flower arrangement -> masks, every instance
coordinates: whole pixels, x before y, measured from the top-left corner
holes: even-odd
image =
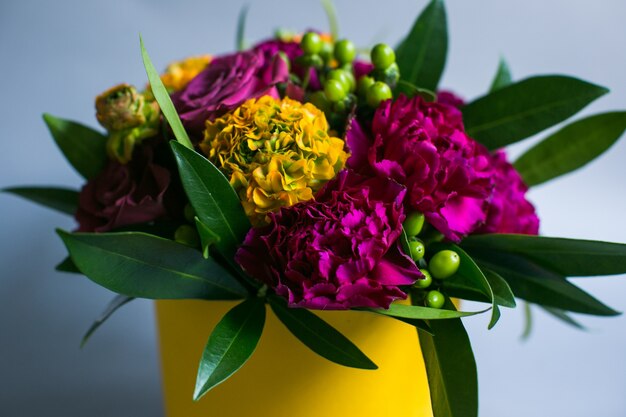
[[[118,294],[107,315],[134,298],[167,299],[243,300],[217,325],[201,359],[194,398],[198,398],[234,373],[251,356],[262,333],[266,303],[296,337],[318,354],[345,366],[374,370],[377,364],[310,310],[356,310],[400,320],[417,329],[429,377],[445,390],[431,393],[434,415],[443,417],[446,399],[477,397],[475,368],[446,355],[437,340],[460,340],[456,351],[466,362],[472,351],[460,318],[480,313],[490,313],[490,329],[498,322],[501,307],[513,308],[518,298],[553,309],[566,318],[567,311],[608,316],[618,313],[569,282],[566,277],[626,273],[626,245],[539,236],[539,220],[526,195],[527,188],[577,169],[607,150],[626,129],[625,112],[605,113],[578,120],[547,137],[512,164],[502,149],[570,118],[589,103],[608,92],[605,88],[567,76],[536,76],[514,83],[503,63],[487,95],[468,103],[437,87],[445,61],[447,40],[443,1],[432,0],[398,48],[379,43],[364,55],[349,40],[313,31],[297,36],[285,34],[229,55],[193,57],[170,65],[161,75],[155,70],[142,43],[141,49],[150,85],[142,91],[122,83],[96,97],[96,117],[106,133],[48,115],[43,116],[60,149],[86,182],[81,192],[57,188],[12,188],[10,192],[76,216],[77,232],[58,231],[70,254],[58,269],[82,274]],[[486,311],[461,311],[453,298],[488,303]],[[294,328],[294,322],[333,334],[330,340]],[[477,409],[466,407],[452,415],[476,416]],[[466,380],[461,394],[458,385],[445,383],[451,378]],[[238,345],[238,353],[223,347],[225,339]],[[447,373],[436,372],[441,360],[446,361]]]

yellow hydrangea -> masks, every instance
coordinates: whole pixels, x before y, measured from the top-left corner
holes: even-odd
[[[283,207],[312,199],[315,192],[326,182],[334,177],[344,166],[348,155],[344,150],[344,140],[328,135],[329,128],[324,113],[310,103],[304,104],[288,98],[281,100],[268,96],[257,99],[250,99],[233,111],[213,121],[207,121],[203,140],[200,144],[201,151],[228,176],[232,185],[238,193],[247,214],[255,226],[267,222],[267,214]]]

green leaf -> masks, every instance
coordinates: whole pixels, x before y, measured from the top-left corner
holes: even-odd
[[[531,77],[492,92],[464,106],[462,110],[467,133],[491,150],[500,148],[524,139],[565,120],[599,97],[609,92],[606,88],[571,77],[555,75]]]
[[[531,307],[531,304],[527,302],[524,302],[524,326],[521,336],[520,334],[520,339],[523,341],[527,340],[530,336],[532,332],[533,326],[533,319]]]
[[[336,10],[334,4],[332,0],[321,0],[321,3],[324,9],[329,25],[329,29],[332,39],[335,41],[339,40],[339,27]]]
[[[121,307],[134,299],[135,298],[122,295],[117,295],[109,304],[99,318],[95,320],[86,333],[83,337],[81,344],[81,349],[85,345],[91,336],[111,315]]]
[[[584,276],[613,275],[626,273],[626,244],[539,236],[500,234],[473,235],[465,239],[462,244],[463,248],[483,258],[491,253],[496,256],[501,253],[519,254],[548,270],[564,276]]]
[[[400,71],[401,79],[415,85],[435,92],[445,66],[448,42],[446,14],[443,0],[432,0],[418,17],[409,33],[396,52],[396,61]]]
[[[612,112],[599,114],[579,120],[565,127],[543,140],[523,154],[514,164],[528,186],[537,185],[581,168],[608,150],[622,135],[626,128],[626,112]]]
[[[145,48],[142,38],[140,37],[140,45],[143,62],[153,94],[160,108],[162,113],[170,126],[175,137],[181,144],[190,149],[194,148],[183,126],[172,102],[169,94],[162,81],[158,72],[154,66]]]
[[[478,385],[476,365],[469,338],[460,319],[450,320],[428,322],[436,336],[432,336],[425,332],[419,331],[419,340],[426,369],[434,417],[478,417]],[[454,308],[449,301],[447,307]]]
[[[207,299],[237,299],[245,297],[247,293],[228,271],[212,259],[204,259],[198,251],[181,244],[147,234],[134,232],[93,234],[81,233],[72,234],[58,230],[74,262],[80,271],[94,282],[114,292],[131,297],[155,299],[184,299],[188,298]]]
[[[309,310],[298,308],[289,308],[283,299],[276,297],[270,297],[269,302],[272,309],[278,318],[292,334],[315,353],[335,363],[349,367],[363,369],[378,369],[377,365],[368,358],[363,352],[341,333]]]
[[[209,161],[201,155],[175,142],[170,142],[171,146],[175,156],[186,193],[200,221],[215,235],[219,237],[218,241],[214,243],[216,248],[226,260],[235,266],[234,258],[235,252],[249,230],[251,226],[236,193],[225,176]]]
[[[49,114],[44,114],[43,118],[48,128],[56,143],[68,161],[76,171],[86,179],[92,178],[100,173],[104,168],[107,161],[106,148],[106,144],[107,138],[102,134],[86,126],[75,122],[55,117]]]
[[[246,4],[242,6],[238,18],[236,37],[236,44],[235,46],[238,51],[242,51],[246,49],[245,34],[245,30],[247,15],[249,10],[249,6],[250,5]]]
[[[65,188],[53,187],[14,187],[2,189],[2,192],[10,193],[65,214],[74,215],[77,209],[79,194],[77,191]]]
[[[481,270],[467,253],[459,247],[453,244],[445,243],[437,243],[432,245],[428,248],[434,253],[438,252],[445,249],[453,251],[459,255],[460,263],[458,271],[452,276],[446,279],[443,284],[460,288],[478,291],[484,295],[492,306],[491,320],[488,326],[489,329],[493,328],[499,319],[500,315],[500,310],[495,300],[493,291],[489,282]]]
[[[511,84],[512,82],[512,77],[509,66],[505,60],[502,57],[499,62],[498,68],[490,87],[490,92],[493,92]]]
[[[255,350],[263,330],[266,314],[264,301],[260,298],[255,297],[246,300],[229,311],[216,326],[209,338],[201,359],[198,371],[194,395],[195,402],[207,392],[230,377],[243,366]]]
[[[416,96],[422,97],[425,101],[430,102],[436,101],[436,94],[432,91],[422,88],[420,88],[406,81],[400,80],[397,84],[394,92],[394,96],[399,96],[397,95],[403,94],[409,98]]]
[[[557,308],[568,311],[605,316],[610,316],[619,314],[618,312],[605,305],[561,276],[549,271],[534,263],[518,255],[503,253],[493,253],[487,260],[469,251],[481,268],[493,270],[507,281],[516,297],[538,304]]]
[[[516,307],[515,298],[506,280],[494,272],[488,269],[482,268],[481,270],[488,281],[494,293],[494,299],[497,304],[504,307],[512,308]],[[442,287],[447,295],[451,297],[474,301],[491,303],[489,297],[475,288],[465,286],[453,281],[443,280]]]
[[[586,328],[575,320],[572,317],[562,310],[550,307],[542,306],[542,307],[547,313],[569,325],[580,330],[586,330]]]
[[[355,309],[358,310],[368,311],[379,314],[398,318],[428,320],[435,320],[450,319],[470,316],[483,313],[489,310],[489,309],[476,312],[467,312],[445,309],[438,309],[427,307],[410,305],[398,304],[394,303],[390,305],[389,309],[378,308],[378,309],[371,308]]]
[[[81,274],[81,273],[75,265],[71,258],[68,256],[55,267],[55,270],[60,272],[73,273]]]
[[[220,237],[214,233],[197,217],[195,217],[195,221],[198,233],[200,237],[201,244],[203,256],[207,259],[209,256],[209,248],[220,241]]]

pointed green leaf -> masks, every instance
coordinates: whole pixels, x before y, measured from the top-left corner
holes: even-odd
[[[539,236],[499,234],[487,234],[471,236],[465,239],[462,244],[463,248],[480,257],[484,258],[490,254],[507,253],[521,255],[546,269],[563,276],[589,276],[621,274],[626,273],[626,244]]]
[[[175,137],[181,144],[190,149],[194,148],[183,126],[172,102],[169,94],[162,81],[158,72],[154,66],[145,48],[142,38],[140,37],[140,45],[143,62],[149,81],[151,89],[164,117],[170,126]]]
[[[85,345],[94,332],[116,311],[123,306],[135,298],[122,295],[117,295],[109,304],[99,318],[95,320],[86,333],[83,337],[81,344],[81,349]]]
[[[445,66],[448,42],[446,13],[443,0],[432,0],[418,17],[409,33],[396,52],[396,61],[400,71],[401,79],[415,85],[435,92]]]
[[[198,251],[181,244],[147,234],[134,232],[90,234],[86,233],[72,234],[58,230],[75,264],[80,271],[94,282],[114,292],[131,297],[155,299],[240,299],[248,294],[226,269],[212,259],[204,259]]]
[[[488,281],[494,293],[494,301],[500,306],[512,308],[516,307],[515,298],[507,282],[500,276],[489,269],[481,268],[481,270]],[[474,301],[491,303],[489,297],[479,290],[474,288],[463,285],[457,282],[446,280],[442,282],[442,287],[447,295],[451,297]]]
[[[468,134],[492,150],[517,142],[565,120],[596,99],[608,92],[606,88],[571,77],[555,75],[531,77],[492,92],[470,103],[463,107],[464,122]]]
[[[357,309],[357,310],[370,311],[379,314],[399,318],[427,320],[436,320],[451,319],[475,315],[483,313],[490,309],[474,312],[467,312],[445,309],[439,309],[420,306],[392,303],[388,309],[384,309],[380,308],[376,309],[372,308]]]
[[[507,86],[512,83],[512,77],[509,66],[505,60],[501,57],[498,68],[490,87],[490,92],[493,92]]]
[[[332,0],[321,0],[322,5],[324,9],[328,21],[329,27],[329,31],[333,40],[337,41],[339,38],[339,27],[336,10],[334,4]]]
[[[514,164],[528,186],[537,185],[581,168],[608,150],[622,135],[626,129],[626,112],[612,112],[599,114],[582,119],[566,126],[537,144],[521,156]]]
[[[203,256],[207,259],[209,256],[209,248],[220,241],[220,237],[213,232],[197,217],[195,217],[195,221],[198,233],[200,237],[201,244]]]
[[[238,19],[236,37],[236,44],[235,46],[238,51],[242,51],[246,49],[245,34],[245,29],[247,16],[249,9],[249,5],[247,4],[241,7]]]
[[[251,356],[256,348],[264,327],[266,313],[264,301],[259,298],[255,297],[246,300],[229,311],[216,326],[209,338],[201,359],[197,376],[194,397],[196,401],[211,389],[226,380],[242,367]]]
[[[547,313],[569,325],[580,330],[586,330],[586,328],[574,319],[568,314],[562,310],[550,307],[542,306],[542,307]]]
[[[541,305],[558,308],[563,310],[595,315],[610,316],[619,314],[618,312],[605,305],[561,276],[549,271],[534,263],[518,255],[496,252],[484,258],[471,251],[470,252],[481,268],[493,270],[507,281],[516,297]]]
[[[234,256],[237,248],[243,240],[251,226],[237,195],[227,179],[214,165],[201,155],[175,142],[170,142],[171,146],[175,156],[186,193],[200,221],[215,235],[219,236],[219,241],[215,242],[216,249],[230,262],[234,263]]]
[[[106,148],[106,137],[101,133],[81,124],[55,117],[49,114],[44,114],[43,118],[48,128],[56,143],[68,161],[76,171],[86,179],[92,178],[102,171],[107,161]]]
[[[443,250],[450,250],[458,254],[460,259],[460,263],[458,271],[452,276],[443,281],[443,288],[449,286],[464,289],[477,291],[483,294],[492,306],[491,320],[488,326],[490,330],[497,322],[500,316],[499,307],[495,300],[493,291],[489,282],[481,270],[467,253],[459,247],[453,244],[447,243],[435,243],[428,248],[434,253]]]
[[[406,97],[411,98],[415,96],[419,96],[423,98],[426,102],[434,102],[437,98],[436,94],[432,91],[422,88],[420,88],[406,81],[400,80],[397,84],[394,92],[394,96],[396,97],[401,94],[404,94]]]
[[[460,319],[428,322],[436,336],[420,331],[419,340],[426,369],[434,417],[478,417],[478,385],[476,364],[469,338]],[[448,308],[454,308],[449,302]]]
[[[77,209],[79,194],[77,191],[65,188],[55,187],[14,187],[2,189],[2,192],[10,193],[65,214],[74,215]]]
[[[377,369],[377,367],[363,352],[341,333],[309,310],[298,308],[289,308],[283,299],[278,297],[270,297],[269,302],[272,309],[279,319],[295,337],[317,354],[333,362],[344,366],[362,369]]]
[[[75,265],[74,263],[69,256],[68,256],[55,267],[55,270],[61,272],[72,273],[81,274],[81,273]]]

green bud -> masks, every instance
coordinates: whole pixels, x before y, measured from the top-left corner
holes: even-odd
[[[323,41],[322,44],[322,49],[319,54],[323,61],[327,63],[332,59],[333,55],[333,47],[331,43]]]
[[[426,303],[428,307],[439,309],[442,308],[445,303],[445,296],[440,292],[436,290],[432,290],[427,293],[426,299]]]
[[[96,97],[96,117],[100,124],[109,131],[118,131],[138,127],[146,122],[146,116],[144,112],[145,101],[143,95],[137,92],[133,86],[126,84],[120,84],[108,90]]]
[[[429,271],[425,269],[420,269],[420,271],[424,276],[424,278],[418,280],[412,285],[416,288],[423,289],[427,288],[431,285],[433,280],[431,275]]]
[[[382,101],[392,98],[392,93],[390,87],[386,84],[382,82],[378,81],[372,85],[368,88],[366,96],[366,100],[368,105],[376,109]]]
[[[418,261],[424,257],[425,253],[425,247],[423,243],[421,241],[417,240],[410,240],[409,243],[410,254],[411,258],[415,261]]]
[[[313,32],[307,32],[303,37],[300,44],[301,48],[305,54],[310,55],[317,54],[321,52],[323,47],[323,43],[320,37],[317,33]]]
[[[408,214],[406,218],[403,223],[403,227],[408,237],[414,237],[418,235],[422,231],[425,220],[425,218],[423,214],[419,212],[415,211]]]
[[[333,102],[337,102],[341,100],[345,97],[347,92],[345,89],[344,84],[336,80],[330,79],[325,82],[324,87],[324,91],[329,101]]]
[[[345,70],[341,69],[335,69],[330,71],[327,75],[327,80],[335,80],[340,82],[344,87],[346,93],[350,92],[354,86],[354,78],[351,73]]]
[[[175,232],[174,238],[176,242],[195,248],[199,246],[200,242],[199,236],[196,229],[188,225],[180,225]]]
[[[441,279],[445,279],[452,276],[458,271],[460,264],[460,258],[458,254],[451,250],[443,250],[433,255],[433,256],[429,263],[429,269],[434,278]]]
[[[358,81],[357,92],[358,90],[359,95],[365,97],[370,86],[371,87],[375,82],[375,81],[372,77],[366,76],[362,76]]]
[[[374,46],[374,47],[371,51],[371,61],[375,68],[383,70],[387,68],[394,63],[396,58],[395,53],[392,48],[385,44],[381,43]]]
[[[325,113],[330,110],[330,104],[324,92],[322,91],[316,91],[311,93],[308,101],[316,107],[321,110],[325,112]]]
[[[334,51],[334,55],[337,60],[342,64],[351,63],[355,59],[356,55],[356,48],[353,42],[345,39],[339,41],[335,44]]]
[[[185,205],[184,210],[184,216],[187,221],[191,223],[195,223],[195,219],[196,213],[193,207],[189,203]]]

